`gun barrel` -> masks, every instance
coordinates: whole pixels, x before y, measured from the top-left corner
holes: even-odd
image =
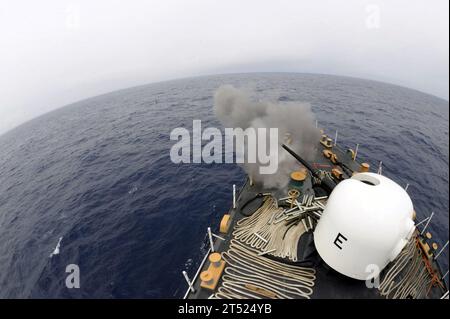
[[[313,176],[318,177],[318,175],[315,171],[309,164],[308,162],[307,162],[303,159],[285,144],[282,144],[282,147],[290,154],[296,159],[304,166],[310,171]]]
[[[310,166],[308,162],[303,159],[291,149],[287,146],[284,144],[282,144],[282,147],[290,154],[302,164],[310,171],[313,176],[321,180],[321,186],[330,194],[336,185],[336,184],[333,180],[328,177],[325,177],[321,178],[319,174]]]

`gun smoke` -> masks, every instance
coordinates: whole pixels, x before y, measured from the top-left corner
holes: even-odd
[[[248,175],[252,178],[255,183],[261,183],[268,188],[285,186],[289,181],[290,173],[300,167],[299,163],[281,147],[281,143],[287,143],[298,154],[307,160],[312,160],[317,150],[317,142],[320,138],[320,131],[315,125],[315,118],[308,103],[292,102],[280,102],[258,101],[254,100],[250,91],[236,88],[230,85],[225,85],[218,88],[214,97],[214,112],[224,127],[248,129],[246,128],[268,128],[278,128],[278,170],[273,174],[260,174],[260,162],[252,163],[245,162],[240,164]],[[247,154],[248,146],[245,142],[244,149]]]

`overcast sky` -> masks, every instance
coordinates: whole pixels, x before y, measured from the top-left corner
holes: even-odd
[[[260,0],[178,0],[145,1],[129,0],[86,0],[82,1],[50,0],[0,0],[0,134],[29,119],[69,103],[109,91],[152,82],[183,77],[218,73],[270,71],[323,73],[353,76],[399,84],[448,99],[449,73],[449,0],[389,0],[383,1],[345,0],[315,1],[283,0],[264,1]]]

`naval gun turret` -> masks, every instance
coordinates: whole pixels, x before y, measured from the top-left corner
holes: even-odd
[[[411,237],[415,228],[413,218],[414,213],[412,201],[406,191],[399,185],[387,177],[373,173],[359,173],[339,183],[330,195],[323,213],[314,233],[314,243],[319,254],[328,265],[337,271],[351,278],[363,280],[370,279],[377,276],[379,272],[398,256]]]

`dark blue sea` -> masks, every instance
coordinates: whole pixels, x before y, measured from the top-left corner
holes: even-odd
[[[350,147],[360,144],[358,156],[377,168],[379,161],[383,161],[383,173],[403,185],[410,184],[408,191],[412,198],[420,220],[434,211],[435,216],[430,227],[434,239],[440,246],[447,241],[449,232],[449,102],[436,97],[397,86],[353,78],[319,75],[287,74],[245,74],[193,78],[153,84],[118,91],[78,102],[44,115],[18,127],[0,137],[0,298],[175,298],[184,295],[186,284],[181,273],[184,269],[192,276],[207,249],[206,228],[217,229],[222,214],[228,210],[232,201],[232,184],[240,185],[245,177],[243,171],[234,164],[172,164],[168,151],[174,142],[169,140],[170,131],[176,127],[192,128],[192,119],[201,119],[205,126],[221,126],[213,114],[213,93],[220,85],[227,84],[254,89],[259,99],[309,102],[321,126],[331,135],[339,129],[338,144]],[[78,264],[81,277],[80,289],[67,289],[65,284],[67,264]],[[448,267],[448,252],[440,257],[445,272]],[[61,237],[60,254],[49,257]]]

